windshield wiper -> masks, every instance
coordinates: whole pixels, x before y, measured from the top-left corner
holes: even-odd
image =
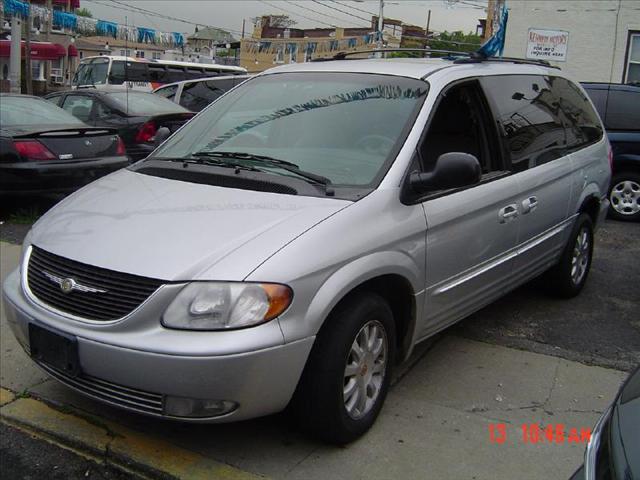
[[[157,157],[147,159],[149,160],[157,160],[175,162],[181,162],[186,169],[189,164],[200,164],[231,168],[235,169],[237,174],[241,170],[257,172],[264,172],[256,167],[241,164],[236,162],[231,162],[213,159],[203,158],[192,158],[196,155],[192,157]]]
[[[331,180],[323,176],[302,170],[294,163],[272,157],[261,155],[242,152],[224,151],[202,151],[192,154],[196,156],[219,157],[262,162],[282,169],[297,175],[318,184],[328,187],[332,183]]]

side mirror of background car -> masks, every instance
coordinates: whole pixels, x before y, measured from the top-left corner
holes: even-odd
[[[412,190],[417,194],[422,194],[433,191],[464,187],[474,185],[480,182],[482,173],[478,159],[473,155],[460,152],[449,152],[438,157],[434,168],[431,172],[425,173],[413,172],[409,178],[409,184]]]
[[[154,148],[156,148],[162,144],[170,135],[171,137],[171,131],[166,127],[162,127],[157,130],[157,131],[155,135],[154,146]]]

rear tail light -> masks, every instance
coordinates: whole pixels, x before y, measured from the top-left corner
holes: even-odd
[[[16,151],[24,158],[31,160],[45,161],[48,160],[56,160],[57,158],[54,154],[41,143],[39,141],[31,140],[29,141],[17,141],[14,143]]]
[[[137,134],[135,139],[136,143],[150,143],[154,141],[157,130],[157,127],[155,123],[150,121],[142,125],[139,130]]]
[[[117,137],[117,146],[116,155],[119,156],[125,156],[126,154],[126,149],[125,145],[123,141],[120,137]]]

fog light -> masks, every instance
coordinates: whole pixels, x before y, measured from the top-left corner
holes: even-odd
[[[224,415],[231,412],[236,409],[238,405],[235,402],[223,400],[213,400],[188,398],[169,396],[164,396],[164,402],[163,413],[168,416],[198,418],[213,417]]]

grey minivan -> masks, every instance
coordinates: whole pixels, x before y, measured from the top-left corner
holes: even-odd
[[[7,278],[3,290],[10,327],[31,358],[53,377],[83,394],[112,405],[161,418],[210,423],[240,420],[282,411],[287,405],[305,429],[326,440],[343,444],[360,436],[375,422],[388,390],[393,366],[407,358],[417,344],[542,273],[554,294],[569,297],[578,294],[587,280],[594,243],[594,230],[608,209],[607,190],[610,179],[609,146],[598,117],[582,88],[552,67],[505,59],[469,62],[440,59],[363,59],[305,63],[274,68],[227,92],[178,131],[146,159],[95,182],[62,201],[36,223],[25,241],[21,267]]]

